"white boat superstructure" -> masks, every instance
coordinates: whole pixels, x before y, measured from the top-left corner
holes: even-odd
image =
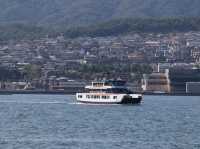
[[[142,95],[140,94],[135,94],[128,90],[126,86],[125,87],[125,82],[120,80],[109,80],[105,81],[97,82],[92,82],[92,85],[87,86],[85,87],[86,91],[87,92],[81,93],[77,93],[76,96],[78,102],[87,103],[91,103],[110,104],[129,104],[140,103],[142,99]]]

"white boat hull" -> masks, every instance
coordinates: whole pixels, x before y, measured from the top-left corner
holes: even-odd
[[[140,94],[117,94],[101,93],[77,93],[76,96],[77,101],[80,102],[84,103],[101,104],[135,104],[140,103],[142,99],[142,95]]]

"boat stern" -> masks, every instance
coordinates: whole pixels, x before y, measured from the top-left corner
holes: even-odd
[[[142,95],[140,94],[128,94],[130,95],[125,95],[122,100],[122,104],[137,104],[141,103],[142,99]]]

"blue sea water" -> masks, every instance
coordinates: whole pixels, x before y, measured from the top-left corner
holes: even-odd
[[[108,149],[128,149],[132,148],[137,149],[200,149],[200,97],[158,96],[145,96],[141,105],[95,105],[79,104],[75,102],[75,97],[66,95],[0,95],[0,149]]]

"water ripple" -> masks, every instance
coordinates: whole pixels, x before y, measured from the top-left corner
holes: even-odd
[[[200,111],[200,102],[199,97],[185,97],[145,96],[142,104],[137,106],[109,105],[101,105],[81,104],[76,102],[74,96],[58,95],[14,95],[10,96],[2,95],[0,98],[0,148],[11,149],[15,148],[20,149],[60,149],[64,148],[77,149],[100,149],[104,148],[115,149],[128,149],[132,148],[137,149],[200,149],[200,119],[199,115]]]

